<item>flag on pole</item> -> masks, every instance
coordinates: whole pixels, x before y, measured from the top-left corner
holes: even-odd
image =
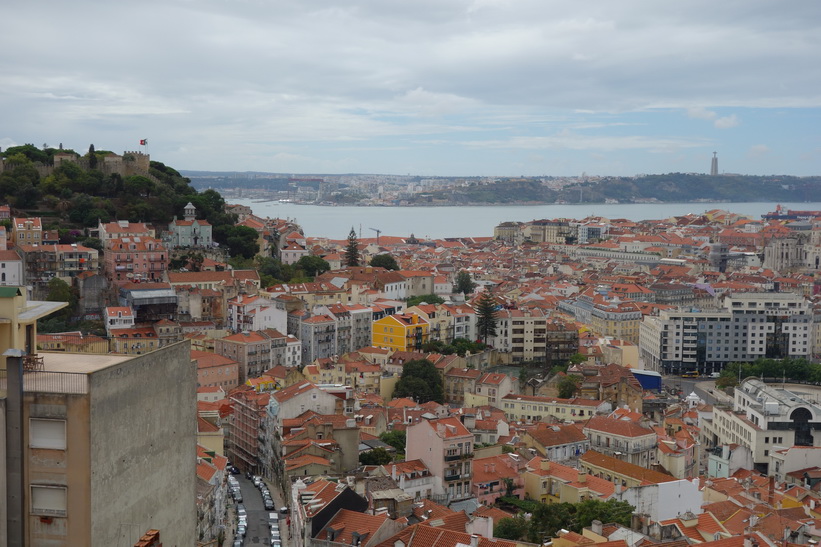
[[[148,144],[148,139],[141,139],[140,141],[140,145],[144,146]]]

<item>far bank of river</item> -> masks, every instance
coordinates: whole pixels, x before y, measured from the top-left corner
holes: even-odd
[[[580,204],[512,206],[508,205],[490,206],[381,207],[331,206],[303,205],[275,202],[257,202],[253,199],[229,199],[228,202],[250,206],[256,216],[293,219],[302,226],[306,236],[345,239],[353,226],[361,238],[374,238],[378,229],[384,235],[406,237],[412,234],[419,238],[469,237],[492,237],[494,226],[506,221],[526,222],[536,219],[570,218],[581,219],[590,216],[600,216],[611,219],[623,218],[635,221],[649,219],[663,219],[690,213],[699,214],[709,210],[720,209],[760,219],[762,214],[773,211],[777,204],[773,202],[739,203],[675,203],[653,204]],[[821,202],[808,203],[781,203],[783,208],[796,210],[821,210]]]

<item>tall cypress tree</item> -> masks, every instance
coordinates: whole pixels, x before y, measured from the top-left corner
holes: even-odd
[[[489,291],[485,290],[478,298],[476,307],[477,323],[477,328],[478,334],[483,343],[487,344],[487,339],[496,335],[496,327],[497,323],[496,316],[497,303],[492,295]]]
[[[91,144],[88,151],[89,159],[89,165],[90,169],[96,169],[98,161],[98,159],[95,152],[95,148],[93,144]]]
[[[345,264],[350,267],[360,266],[360,257],[358,247],[358,240],[353,226],[348,237],[348,241],[345,252]]]

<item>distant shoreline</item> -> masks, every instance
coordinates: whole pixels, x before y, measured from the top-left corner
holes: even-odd
[[[460,203],[453,202],[443,203],[382,204],[345,203],[341,204],[294,201],[284,202],[277,199],[260,199],[231,196],[223,196],[226,201],[235,200],[250,200],[256,204],[275,204],[322,207],[334,208],[339,207],[380,208],[418,208],[441,207],[498,207],[502,206],[519,207],[546,206],[565,206],[610,205],[614,206],[625,205],[643,205],[647,206],[658,205],[673,205],[682,204],[705,205],[735,203],[774,203],[773,200],[732,200],[710,201],[627,201],[618,203],[597,201],[571,202],[510,202],[490,203],[482,202]],[[806,203],[816,203],[810,201]]]

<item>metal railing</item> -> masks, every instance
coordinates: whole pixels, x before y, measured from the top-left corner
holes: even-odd
[[[23,393],[83,394],[88,394],[88,375],[84,373],[68,372],[40,371],[25,371],[23,377]],[[0,394],[5,396],[8,386],[6,370],[0,370]]]

